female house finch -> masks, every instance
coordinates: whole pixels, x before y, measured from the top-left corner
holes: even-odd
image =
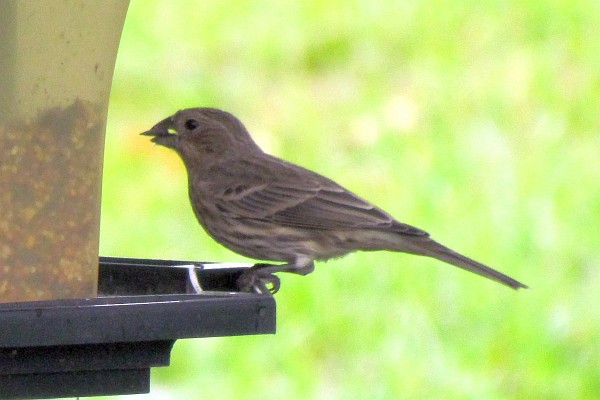
[[[279,280],[274,272],[289,272],[304,275],[314,271],[314,261],[339,257],[354,251],[390,250],[435,258],[517,289],[527,287],[514,279],[437,243],[423,230],[397,221],[392,216],[329,179],[309,170],[264,153],[253,140],[241,122],[229,113],[214,108],[192,108],[179,111],[142,134],[153,137],[152,142],[175,150],[184,162],[188,175],[191,205],[200,223],[207,233],[218,242],[237,253],[256,259],[283,262],[279,265],[256,264],[241,275],[237,283],[241,290],[265,293],[268,285],[273,293],[279,289]]]

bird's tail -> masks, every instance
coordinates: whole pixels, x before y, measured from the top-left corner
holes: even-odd
[[[514,289],[529,288],[526,285],[500,272],[458,253],[427,237],[423,237],[422,240],[412,241],[410,248],[409,252],[420,255],[431,257],[445,262],[487,278],[503,284]],[[408,251],[403,245],[401,251]]]

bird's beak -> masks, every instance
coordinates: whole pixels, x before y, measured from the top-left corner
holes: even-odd
[[[152,136],[151,141],[162,146],[174,148],[175,146],[177,136],[174,130],[172,117],[168,117],[155,125],[149,130],[141,133],[141,135],[148,136]]]

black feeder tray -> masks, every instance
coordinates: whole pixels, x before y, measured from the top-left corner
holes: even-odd
[[[196,262],[100,257],[98,298],[10,303],[0,304],[0,399],[20,399],[70,397],[146,393],[150,391],[150,368],[169,365],[171,349],[177,339],[275,333],[275,300],[270,294],[253,294],[237,292],[235,281],[246,267],[236,264],[200,263]]]

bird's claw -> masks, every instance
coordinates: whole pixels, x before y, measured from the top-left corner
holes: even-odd
[[[274,294],[278,292],[280,288],[280,279],[275,275],[273,273],[261,271],[260,269],[252,269],[252,268],[243,272],[237,280],[236,283],[240,291],[245,292],[261,294],[269,293]]]

